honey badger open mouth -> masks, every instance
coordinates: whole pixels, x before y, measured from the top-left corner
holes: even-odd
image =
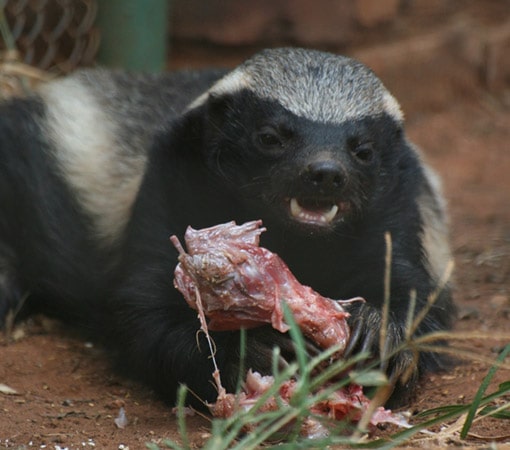
[[[291,217],[299,222],[312,225],[321,226],[329,226],[333,221],[341,219],[350,209],[350,204],[347,202],[330,199],[298,198],[291,198],[289,201],[289,208]]]

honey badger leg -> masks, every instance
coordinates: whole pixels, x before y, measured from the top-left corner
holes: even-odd
[[[400,406],[411,400],[415,393],[417,382],[419,378],[424,372],[437,370],[447,367],[447,362],[437,353],[422,352],[418,355],[413,352],[406,343],[407,311],[403,307],[399,314],[397,307],[394,312],[390,313],[386,332],[381,334],[381,327],[383,322],[381,308],[366,303],[349,305],[348,309],[351,314],[349,321],[351,328],[351,337],[344,355],[347,358],[362,352],[368,352],[370,357],[359,365],[367,365],[374,363],[387,374],[389,380],[394,386],[390,399],[386,404],[390,407]],[[429,313],[417,327],[414,337],[448,328],[451,315],[448,299],[449,293],[447,288],[439,297]],[[385,335],[385,344],[381,346],[380,341],[382,335]],[[419,305],[418,310],[423,306]]]
[[[386,333],[386,340],[383,348],[387,356],[380,354],[380,346],[382,315],[379,309],[369,304],[363,304],[356,306],[349,307],[349,311],[352,315],[349,321],[351,328],[351,337],[344,355],[347,358],[362,352],[368,352],[370,356],[365,361],[361,362],[360,366],[374,363],[387,374],[389,380],[395,387],[389,406],[405,403],[412,397],[415,383],[418,377],[418,368],[411,352],[407,350],[396,350],[405,340],[405,325],[390,319]]]

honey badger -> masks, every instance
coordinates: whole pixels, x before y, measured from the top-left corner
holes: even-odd
[[[403,116],[397,101],[367,67],[349,58],[311,50],[283,48],[262,51],[231,72],[187,72],[148,78],[92,71],[52,83],[33,96],[4,103],[0,112],[0,199],[0,315],[16,307],[28,293],[28,304],[83,326],[110,347],[119,368],[152,386],[164,400],[174,401],[178,383],[184,383],[204,401],[216,398],[209,376],[213,370],[204,342],[197,342],[197,314],[189,308],[171,282],[178,255],[168,242],[173,233],[181,239],[188,224],[197,229],[236,219],[237,223],[261,218],[267,228],[260,244],[279,254],[302,283],[331,298],[365,297],[367,303],[350,306],[352,333],[347,355],[366,350],[378,357],[382,305],[384,296],[385,232],[391,233],[393,244],[391,263],[390,308],[387,349],[397,348],[404,336],[411,292],[416,292],[418,312],[434,292],[450,258],[444,209],[438,178],[422,161],[419,152],[405,137]],[[283,364],[293,356],[289,336],[264,327],[248,331],[247,366],[264,373],[271,370],[272,348],[280,345]],[[227,387],[234,387],[239,369],[239,332],[214,332],[217,362]],[[417,335],[449,328],[453,309],[450,293],[446,286],[418,328]],[[443,366],[436,354],[423,353],[412,376],[398,382],[393,399],[403,402],[412,391],[421,372]],[[397,381],[413,362],[408,352],[398,352],[384,367]]]

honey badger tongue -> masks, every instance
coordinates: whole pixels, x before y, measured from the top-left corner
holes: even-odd
[[[332,222],[336,216],[339,210],[338,204],[333,204],[328,208],[324,208],[313,210],[305,208],[301,206],[296,198],[292,198],[290,201],[290,211],[292,216],[296,219],[302,222],[317,224],[328,224]]]

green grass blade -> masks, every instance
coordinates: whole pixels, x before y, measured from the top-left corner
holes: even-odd
[[[183,443],[181,448],[188,449],[190,448],[190,446],[187,431],[185,412],[185,408],[186,398],[188,390],[186,386],[181,384],[179,387],[177,395],[177,421],[179,433]]]
[[[146,443],[145,445],[148,450],[160,450],[160,448],[157,444],[151,443]]]
[[[242,386],[244,380],[245,374],[246,351],[247,345],[247,333],[245,328],[240,328],[240,348],[239,365],[238,378],[235,391],[237,395],[241,392]]]
[[[499,407],[492,406],[488,406],[484,408],[479,413],[480,415],[484,415],[492,417],[496,419],[510,420],[510,411],[508,411],[510,408],[510,402]]]
[[[307,376],[308,371],[307,368],[308,364],[305,341],[302,333],[296,322],[292,313],[286,302],[282,300],[282,305],[284,317],[286,324],[290,327],[289,332],[290,336],[294,343],[296,351],[296,359],[298,363],[300,374],[302,376]]]
[[[433,413],[441,413],[438,416],[418,424],[412,427],[393,434],[387,438],[382,438],[364,444],[353,445],[354,448],[367,448],[390,449],[404,442],[416,434],[434,425],[443,424],[448,420],[456,418],[470,410],[471,404],[466,405],[452,405],[435,408],[421,413],[416,417],[422,417],[427,416]],[[483,406],[509,393],[510,393],[510,382],[505,382],[500,385],[497,391],[481,399],[478,405]]]
[[[471,427],[473,420],[480,405],[483,396],[498,368],[499,368],[499,364],[504,361],[506,357],[510,352],[510,344],[507,344],[506,346],[497,358],[496,362],[489,370],[476,393],[470,408],[463,427],[460,434],[461,439],[465,439]]]

